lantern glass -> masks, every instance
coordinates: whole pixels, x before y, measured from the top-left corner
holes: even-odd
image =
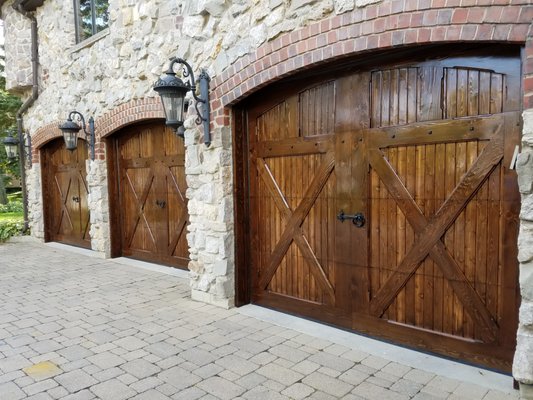
[[[7,137],[3,139],[3,143],[5,147],[6,154],[8,159],[12,160],[17,158],[18,156],[18,150],[19,140],[15,137],[13,135]]]
[[[17,144],[13,143],[6,143],[5,146],[5,148],[8,160],[9,159],[14,159],[18,157],[18,148]]]
[[[67,130],[63,130],[63,135],[65,143],[67,150],[72,151],[76,150],[77,148],[78,133],[77,131]]]
[[[161,98],[165,114],[167,125],[172,126],[176,128],[183,124],[184,105],[184,101],[185,91],[180,90],[172,92],[168,91],[161,93]]]

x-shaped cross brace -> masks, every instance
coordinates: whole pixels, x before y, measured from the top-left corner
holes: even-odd
[[[456,262],[449,253],[440,239],[451,224],[455,221],[470,199],[474,196],[493,169],[503,157],[503,141],[500,125],[489,144],[485,147],[474,163],[448,198],[429,222],[416,204],[414,200],[393,169],[383,156],[382,152],[378,149],[369,149],[369,161],[371,165],[381,177],[389,192],[416,232],[416,241],[394,272],[380,289],[370,303],[370,310],[372,314],[378,317],[382,315],[417,269],[424,258],[429,254],[441,269],[443,274],[464,306],[467,311],[481,328],[483,339],[490,342],[495,340],[499,328],[496,322],[475,290],[466,278]]]
[[[305,193],[301,202],[293,212],[280,189],[270,170],[262,158],[257,158],[257,168],[273,197],[275,203],[286,223],[286,227],[273,251],[268,264],[263,271],[259,281],[260,289],[266,289],[293,240],[304,256],[317,283],[325,292],[329,303],[333,305],[335,294],[334,289],[313,251],[305,235],[301,226],[327,181],[334,168],[334,157],[332,152],[328,152]]]

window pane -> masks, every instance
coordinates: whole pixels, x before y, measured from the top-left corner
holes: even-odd
[[[93,31],[92,17],[91,6],[91,0],[80,0],[79,3],[79,31],[80,41],[84,40],[93,35]]]
[[[108,0],[94,0],[95,7],[96,23],[96,32],[99,32],[108,27]]]
[[[109,0],[79,0],[74,4],[77,4],[77,22],[78,26],[77,30],[78,36],[77,41],[80,42],[103,30],[108,27],[108,10]]]

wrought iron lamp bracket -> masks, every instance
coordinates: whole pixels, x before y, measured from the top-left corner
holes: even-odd
[[[74,116],[81,124],[81,129],[84,131],[86,143],[90,151],[90,159],[93,160],[95,159],[95,137],[94,120],[91,116],[88,121],[89,130],[87,130],[87,125],[84,117],[79,111],[74,110],[69,113],[67,120],[67,123],[72,123],[74,120]]]
[[[204,142],[206,146],[210,146],[211,141],[210,134],[210,115],[209,92],[209,87],[210,77],[205,69],[201,69],[200,75],[198,76],[199,90],[200,92],[199,97],[196,92],[197,88],[193,70],[189,63],[181,58],[175,57],[170,59],[170,64],[166,74],[174,73],[173,69],[175,64],[180,64],[184,67],[182,73],[184,78],[188,80],[186,84],[189,88],[195,101],[195,108],[198,115],[194,122],[198,125],[203,125],[204,133]]]

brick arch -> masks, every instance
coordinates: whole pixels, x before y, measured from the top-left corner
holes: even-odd
[[[165,115],[159,97],[148,97],[140,99],[132,100],[113,109],[95,121],[96,140],[98,141],[112,134],[118,130],[128,125],[145,120],[156,119],[164,119]]]
[[[165,118],[163,109],[159,98],[153,97],[132,100],[117,107],[95,120],[95,158],[101,160],[105,159],[105,147],[102,139],[112,134],[118,130],[128,125],[146,120],[161,119]],[[57,121],[48,124],[38,129],[32,136],[32,162],[39,162],[39,149],[44,145],[55,138],[62,137],[62,134],[58,127],[62,121]]]
[[[38,129],[31,137],[31,141],[32,163],[40,163],[40,149],[45,145],[51,141],[55,139],[62,138],[62,133],[59,128],[59,125],[65,121],[63,120],[50,123]],[[79,140],[85,140],[85,137],[80,137]]]
[[[61,122],[62,121],[57,121],[48,124],[36,130],[34,134],[31,136],[32,146],[32,163],[40,163],[40,148],[49,142],[57,138],[62,138],[62,133],[58,128]]]
[[[378,49],[387,49],[409,45],[420,45],[440,43],[483,42],[517,43],[526,45],[526,59],[524,65],[524,108],[533,108],[533,7],[528,0],[508,0],[503,3],[511,5],[491,5],[492,0],[472,0],[470,7],[459,7],[459,0],[410,1],[391,0],[324,19],[294,31],[283,34],[274,40],[262,45],[254,52],[241,58],[216,77],[213,83],[215,96],[212,102],[213,118],[217,125],[229,125],[229,107],[263,87],[282,78],[316,66],[320,64]]]
[[[105,160],[105,145],[102,139],[108,137],[118,130],[124,127],[141,121],[165,118],[161,102],[158,97],[147,97],[145,98],[132,100],[122,104],[95,120],[95,133],[96,137],[95,150],[95,158],[101,160]]]

